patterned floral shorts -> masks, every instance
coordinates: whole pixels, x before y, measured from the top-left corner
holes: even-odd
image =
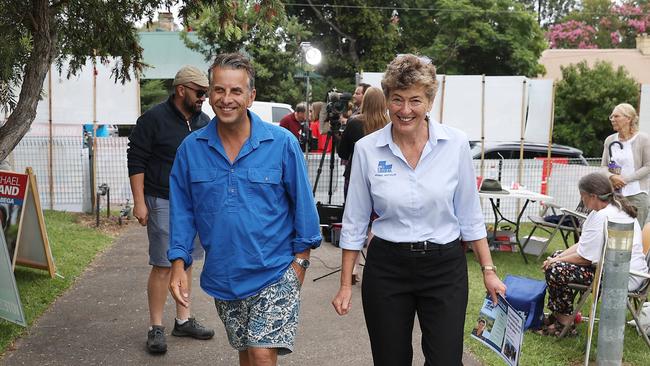
[[[291,264],[283,276],[276,282],[263,289],[257,294],[241,300],[227,301],[215,299],[215,304],[219,315],[225,327],[230,345],[238,351],[244,351],[250,347],[265,348],[278,348],[278,355],[284,355],[292,352],[298,324],[298,318],[300,307],[300,282]]]

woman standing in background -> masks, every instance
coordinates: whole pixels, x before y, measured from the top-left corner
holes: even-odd
[[[647,192],[650,187],[650,135],[639,131],[639,119],[636,111],[632,105],[623,103],[616,106],[609,117],[612,127],[616,132],[605,139],[601,165],[606,168],[611,161],[616,162],[616,166],[620,167],[620,171],[610,168],[607,173],[610,181],[615,189],[623,195],[637,211],[637,219],[642,228],[646,222],[648,214],[648,207],[650,203]]]

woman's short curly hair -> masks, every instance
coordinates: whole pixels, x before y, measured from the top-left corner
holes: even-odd
[[[432,101],[437,91],[438,85],[436,77],[436,69],[429,58],[408,54],[399,55],[389,63],[381,83],[382,88],[385,96],[388,97],[391,91],[396,90],[404,90],[416,86],[423,86],[427,97]]]

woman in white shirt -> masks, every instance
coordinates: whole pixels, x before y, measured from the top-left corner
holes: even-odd
[[[605,139],[601,166],[607,167],[611,159],[620,167],[620,172],[612,172],[610,168],[607,173],[612,184],[637,210],[637,219],[642,228],[648,219],[648,207],[650,203],[648,196],[648,190],[650,186],[650,135],[639,131],[639,119],[636,111],[632,105],[625,103],[616,106],[609,117],[612,127],[616,132]]]
[[[412,365],[412,332],[416,313],[422,332],[422,347],[427,365],[462,365],[463,333],[468,293],[468,278],[466,258],[460,240],[469,242],[482,267],[484,285],[496,303],[496,292],[505,294],[505,287],[496,274],[487,243],[485,226],[477,191],[472,159],[466,134],[458,130],[428,119],[427,114],[431,109],[437,87],[435,67],[429,59],[412,55],[399,55],[389,64],[382,80],[382,88],[388,104],[390,123],[383,128],[358,140],[355,145],[340,242],[343,251],[340,288],[332,303],[339,315],[348,314],[351,302],[352,271],[356,257],[364,245],[370,216],[374,209],[378,216],[371,229],[374,236],[369,246],[362,284],[362,303],[375,366]]]
[[[553,313],[543,334],[558,335],[565,326],[572,324],[571,315],[573,311],[574,292],[566,284],[571,283],[578,283],[589,285],[593,282],[594,270],[591,264],[599,261],[605,238],[604,233],[605,222],[612,219],[631,220],[636,217],[636,211],[625,198],[615,192],[608,178],[601,173],[591,173],[581,178],[579,182],[579,188],[581,199],[585,207],[592,210],[583,224],[579,242],[564,251],[557,251],[543,263],[548,290],[548,308]],[[634,228],[633,245],[631,254],[630,269],[642,272],[647,272],[647,267],[643,251],[641,229],[638,221],[634,219]],[[641,285],[642,279],[635,276],[630,276],[628,290],[635,290]]]

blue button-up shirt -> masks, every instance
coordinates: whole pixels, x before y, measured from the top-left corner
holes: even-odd
[[[380,216],[372,223],[372,232],[383,239],[394,242],[412,242],[428,240],[441,244],[448,243],[460,237],[467,241],[476,240],[486,237],[483,215],[480,206],[472,160],[466,135],[459,130],[431,121],[429,125],[429,138],[425,145],[416,169],[410,167],[401,151],[392,138],[392,123],[360,140],[356,143],[339,247],[359,251],[365,242],[368,221],[373,210]]]
[[[217,132],[218,121],[216,117],[204,128],[189,135],[178,149],[170,178],[170,246],[168,252],[168,260],[183,259],[187,267],[192,263],[192,243],[197,231],[206,254],[200,285],[209,295],[222,300],[242,299],[255,294],[281,277],[293,260],[295,254],[320,245],[319,220],[307,175],[305,162],[297,140],[287,130],[262,121],[256,114],[249,112],[251,123],[251,134],[232,164],[228,158]]]

